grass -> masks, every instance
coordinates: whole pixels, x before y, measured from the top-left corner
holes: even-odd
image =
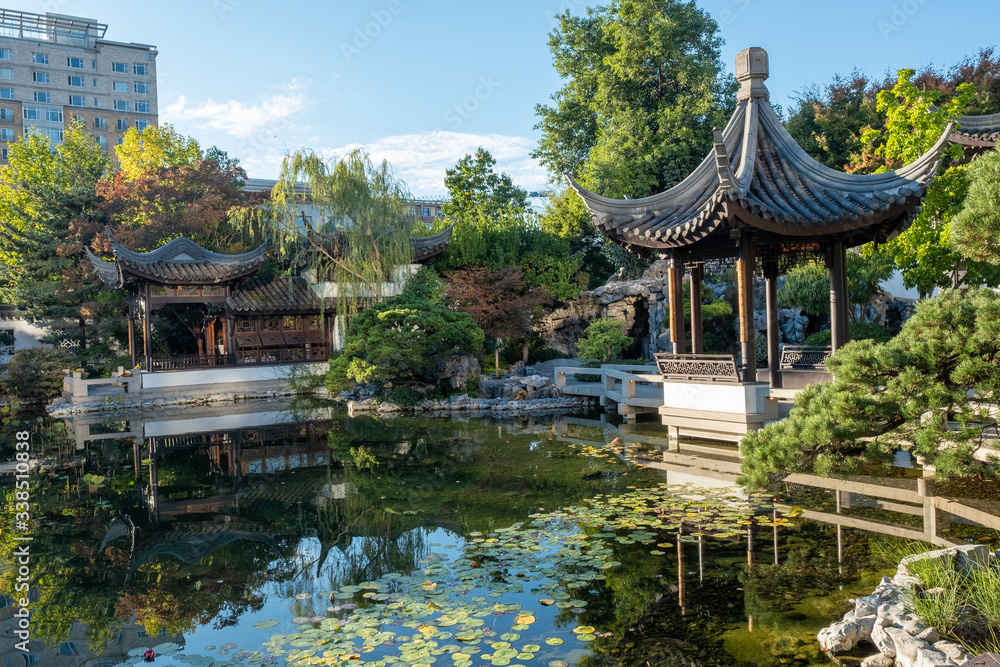
[[[954,560],[925,559],[907,563],[907,570],[921,581],[923,591],[917,591],[907,597],[906,605],[928,624],[934,627],[943,635],[950,635],[963,643],[972,653],[1000,652],[1000,568],[977,568],[967,575],[956,572]],[[920,542],[889,538],[872,541],[871,552],[876,563],[890,567],[907,557],[928,550],[928,545]],[[962,613],[966,607],[976,610],[972,615]]]

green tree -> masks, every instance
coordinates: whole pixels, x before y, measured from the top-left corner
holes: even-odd
[[[280,249],[285,266],[310,265],[322,276],[337,284],[337,312],[350,318],[368,302],[383,302],[397,290],[399,270],[413,261],[410,240],[412,221],[404,215],[404,206],[409,197],[406,185],[395,176],[388,162],[373,163],[367,153],[357,149],[331,164],[312,151],[303,150],[285,155],[278,181],[272,189],[270,199],[259,206],[238,211],[233,217],[236,225],[268,234]],[[318,219],[308,222],[301,220],[302,203],[307,200],[318,212]]]
[[[620,356],[623,350],[633,343],[633,339],[625,334],[624,327],[624,322],[613,318],[599,318],[591,323],[585,330],[585,338],[578,340],[577,349],[578,356],[582,359],[607,363]]]
[[[536,106],[542,138],[533,155],[554,174],[571,173],[590,189],[607,196],[646,196],[681,181],[700,163],[712,144],[712,126],[725,124],[734,102],[735,80],[723,75],[717,23],[694,3],[677,0],[626,0],[587,10],[586,16],[576,17],[565,11],[549,39],[555,70],[567,83],[552,96],[553,106]]]
[[[820,264],[812,263],[795,267],[788,272],[783,286],[779,291],[779,303],[786,306],[801,307],[806,314],[816,318],[829,315],[829,296],[830,282],[829,271]],[[873,253],[867,255],[851,252],[847,254],[848,296],[850,303],[855,306],[859,306],[861,317],[857,318],[852,309],[851,318],[864,321],[865,313],[865,306],[883,294],[882,283],[892,276],[894,267],[891,257],[884,254]]]
[[[955,252],[978,261],[1000,265],[1000,154],[993,150],[975,160],[968,171],[969,191],[962,209],[953,221],[950,239]]]
[[[1000,295],[988,288],[965,293],[952,289],[919,304],[913,317],[905,323],[899,335],[888,342],[852,341],[826,362],[834,377],[834,382],[811,385],[798,395],[790,417],[748,434],[741,443],[742,473],[739,482],[750,489],[766,486],[776,477],[812,470],[819,474],[851,474],[889,464],[898,449],[910,451],[935,467],[939,476],[998,473],[996,467],[977,462],[975,454],[983,445],[984,430],[997,428],[997,416],[988,399],[1000,392]]]
[[[445,360],[457,355],[481,355],[485,335],[468,314],[450,310],[442,305],[404,295],[368,307],[351,322],[342,354],[330,362],[327,384],[331,391],[341,391],[350,387],[350,381],[361,383],[437,383]]]
[[[142,130],[132,127],[125,133],[122,143],[114,147],[120,170],[127,179],[135,179],[152,168],[192,166],[204,157],[201,147],[195,139],[180,134],[169,123],[161,126],[151,125]],[[222,151],[212,154],[217,158]]]
[[[959,255],[948,240],[952,220],[961,210],[967,194],[967,165],[954,162],[963,156],[960,146],[952,146],[946,150],[946,164],[929,186],[919,214],[905,231],[877,248],[867,245],[863,251],[866,256],[881,253],[891,257],[901,272],[905,287],[918,289],[922,295],[931,294],[935,288],[956,285],[1000,284],[1000,271],[990,265]],[[944,103],[939,90],[921,90],[913,81],[915,70],[899,70],[897,82],[892,89],[878,92],[877,109],[886,115],[885,128],[881,130],[870,128],[863,133],[864,152],[856,163],[860,171],[883,173],[916,160],[937,141],[950,120],[963,114],[966,106],[975,98],[975,88],[970,84],[957,85],[953,98]],[[966,272],[963,278],[960,273],[963,266]]]
[[[527,191],[515,185],[508,174],[495,172],[496,159],[485,149],[480,147],[474,155],[469,154],[464,157],[451,169],[446,170],[445,183],[451,200],[444,206],[444,216],[458,222],[466,219],[489,220],[496,224],[506,217],[519,214],[525,215],[529,208]]]
[[[29,319],[77,319],[80,324],[80,336],[85,345],[85,321],[98,288],[84,275],[82,247],[93,239],[86,233],[97,202],[96,186],[108,168],[107,157],[78,122],[72,122],[66,128],[63,142],[52,149],[48,136],[33,130],[9,147],[9,164],[0,169],[0,268],[5,284],[5,297],[13,300],[21,315]]]

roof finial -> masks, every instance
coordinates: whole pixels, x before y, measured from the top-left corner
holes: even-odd
[[[752,47],[743,50],[736,55],[736,77],[741,85],[736,98],[741,101],[753,98],[769,100],[769,92],[763,82],[769,77],[768,54],[764,49],[759,47]]]

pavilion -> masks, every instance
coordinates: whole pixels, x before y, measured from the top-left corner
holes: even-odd
[[[665,378],[753,383],[756,377],[753,277],[762,272],[766,285],[768,381],[771,388],[780,388],[777,277],[798,264],[823,260],[830,271],[832,352],[848,341],[848,311],[846,249],[869,242],[882,243],[905,228],[917,213],[949,139],[951,124],[932,148],[913,163],[890,173],[871,175],[848,174],[824,166],[808,155],[791,137],[772,108],[764,81],[768,78],[768,54],[761,48],[747,48],[736,56],[736,77],[740,84],[736,110],[725,129],[716,128],[713,150],[688,178],[663,193],[640,199],[612,199],[589,192],[570,178],[570,185],[584,200],[599,232],[631,253],[668,260],[672,354],[659,361]],[[689,270],[692,294],[699,294],[704,270],[732,267],[736,265],[742,378],[733,363],[720,363],[717,356],[704,355],[700,300],[692,298],[690,335],[693,354],[686,354],[682,292],[683,272]]]
[[[103,260],[87,249],[92,266],[102,282],[114,289],[125,289],[128,295],[128,336],[132,367],[137,367],[140,358],[136,343],[136,324],[141,319],[143,327],[142,367],[148,371],[178,370],[224,366],[270,365],[325,361],[338,345],[336,300],[325,295],[333,291],[327,283],[310,281],[303,275],[265,279],[258,275],[269,250],[268,242],[247,253],[232,255],[210,252],[188,238],[177,238],[151,252],[141,253],[126,248],[108,231],[113,260]],[[198,355],[153,356],[151,314],[156,309],[181,306],[207,308]],[[410,238],[413,265],[433,262],[448,248],[453,226],[435,235]]]

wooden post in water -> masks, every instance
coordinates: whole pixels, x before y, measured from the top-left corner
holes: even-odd
[[[685,599],[686,595],[686,589],[684,573],[684,553],[682,537],[683,533],[679,530],[677,539],[678,579],[678,598],[682,616],[686,615]]]

